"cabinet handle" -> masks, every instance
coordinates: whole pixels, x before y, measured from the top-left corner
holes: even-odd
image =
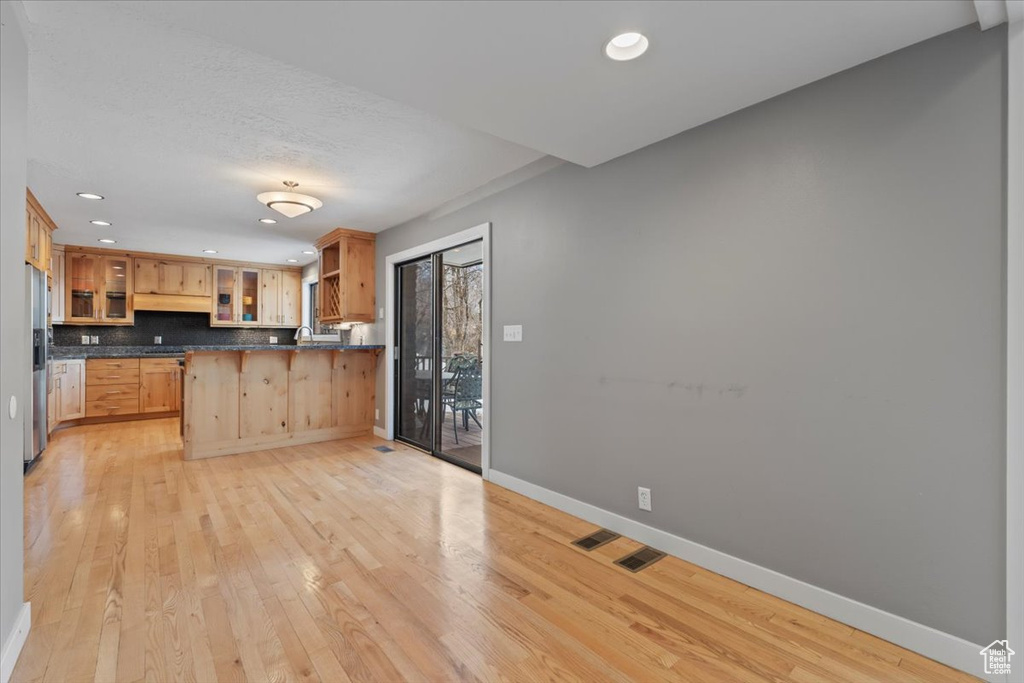
[[[107,374],[106,379],[119,379],[122,377],[118,375],[108,375]]]

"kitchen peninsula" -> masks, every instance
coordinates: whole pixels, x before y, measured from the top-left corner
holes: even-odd
[[[251,346],[206,348],[185,346],[183,421],[184,459],[189,460],[367,435],[372,432],[374,418],[376,362],[383,347],[334,344],[300,346]]]

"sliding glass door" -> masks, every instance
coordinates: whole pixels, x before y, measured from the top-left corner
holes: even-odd
[[[398,299],[396,332],[397,360],[397,414],[396,438],[432,451],[434,435],[434,382],[433,375],[435,344],[434,328],[435,294],[433,258],[426,258],[401,265],[396,270]]]
[[[483,345],[483,274],[482,241],[476,241],[400,265],[396,272],[397,311],[396,340],[396,438],[426,450],[439,457],[476,472],[480,472],[485,408],[482,387]]]

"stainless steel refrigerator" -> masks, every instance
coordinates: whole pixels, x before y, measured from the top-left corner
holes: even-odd
[[[45,273],[26,264],[26,291],[30,294],[29,307],[29,329],[31,329],[31,415],[26,415],[25,423],[26,427],[24,460],[26,468],[40,455],[47,445],[47,366],[48,350],[47,327],[47,282]]]

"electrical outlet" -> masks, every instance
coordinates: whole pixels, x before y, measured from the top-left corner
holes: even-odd
[[[270,336],[269,339],[269,343],[272,344],[277,344],[278,342],[278,337],[276,336]]]
[[[82,335],[81,340],[81,344],[84,345],[88,345],[90,342],[90,337],[87,335]]]
[[[380,417],[380,413],[379,409],[375,409],[375,420],[379,421]]]
[[[647,511],[652,511],[652,505],[651,488],[638,487],[638,505],[639,509]]]
[[[383,320],[385,316],[385,310],[383,307],[379,308],[379,319]]]
[[[154,336],[154,344],[157,345],[162,345],[162,336]]]
[[[92,335],[91,338],[91,344],[96,345],[100,343],[99,340],[99,336],[97,335]]]

